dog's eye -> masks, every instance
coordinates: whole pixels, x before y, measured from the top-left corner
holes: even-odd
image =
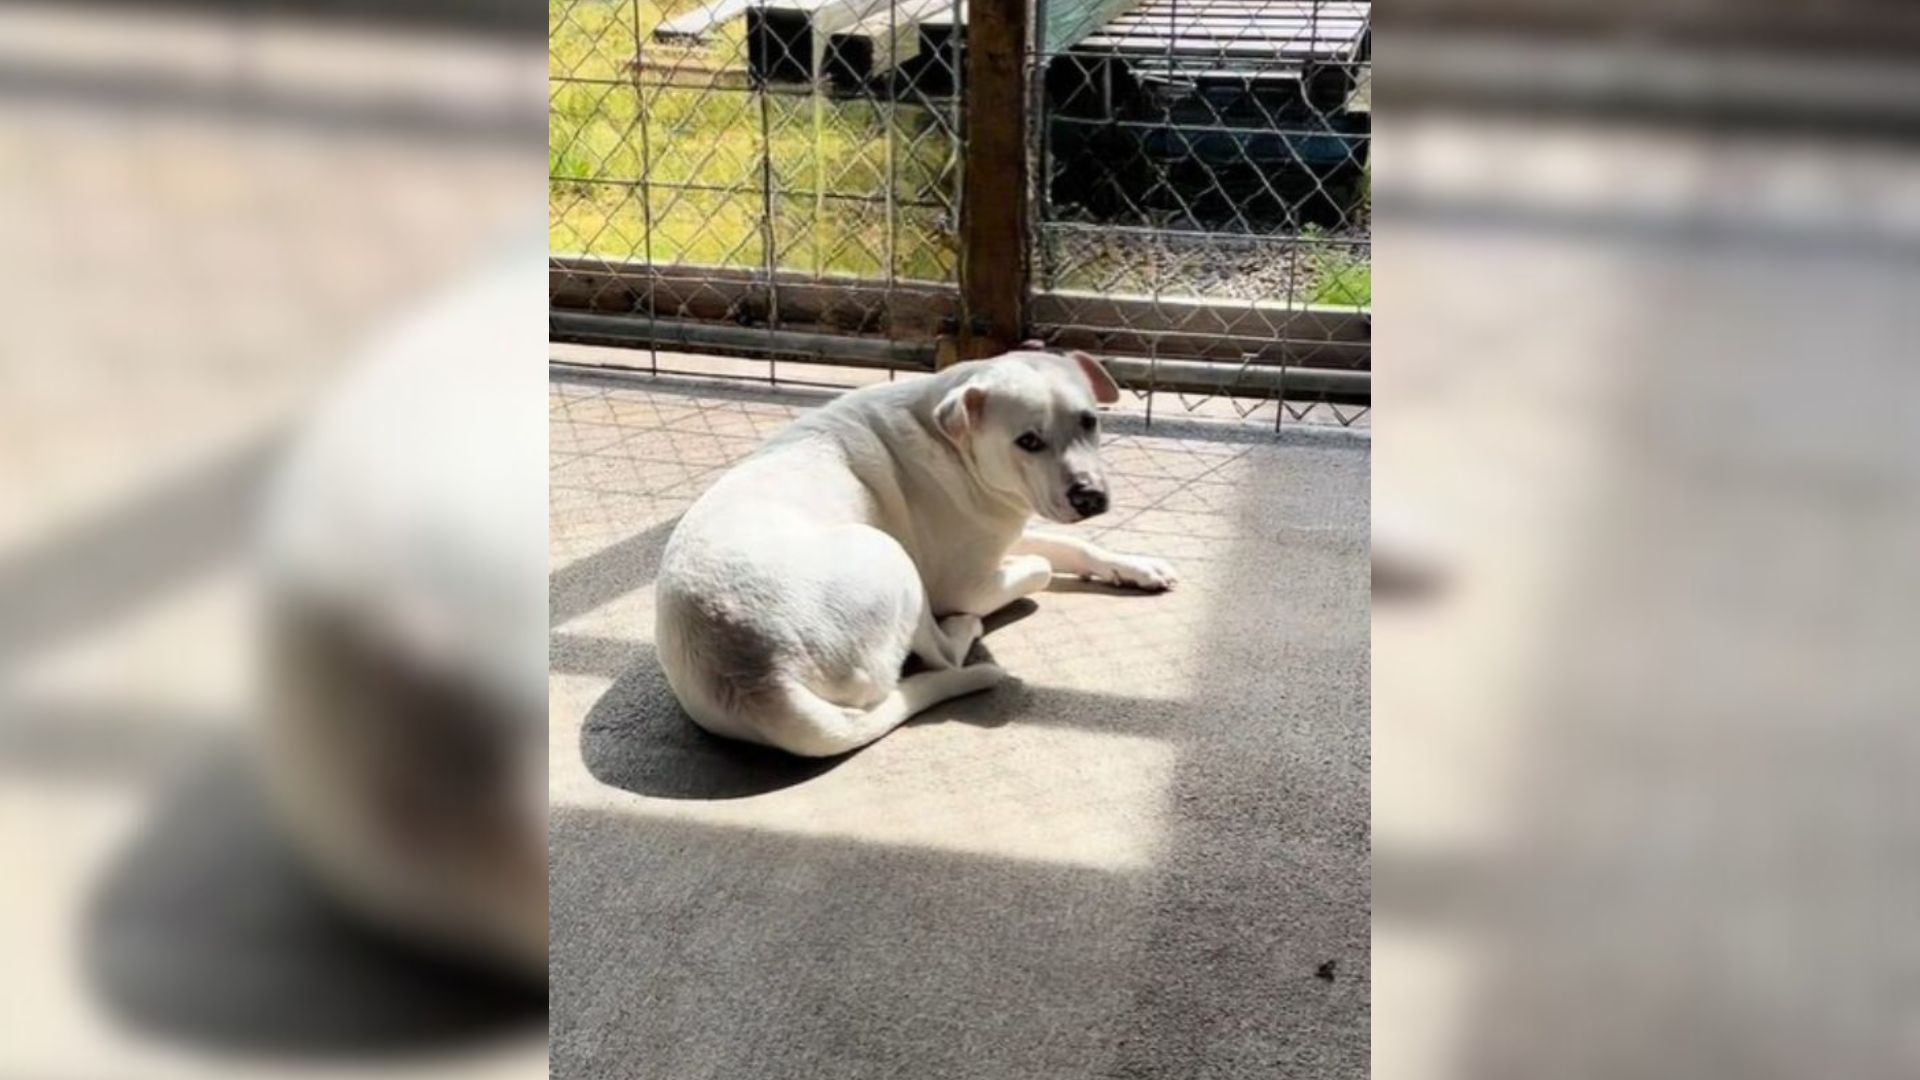
[[[1048,447],[1046,443],[1037,433],[1029,432],[1021,435],[1015,441],[1015,445],[1024,451],[1031,453],[1037,453],[1043,451]]]
[[[1091,412],[1083,412],[1080,417],[1080,425],[1083,430],[1088,431],[1094,430],[1097,424],[1097,419],[1095,414]]]

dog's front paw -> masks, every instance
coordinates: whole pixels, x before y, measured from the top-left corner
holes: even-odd
[[[1113,584],[1154,592],[1170,590],[1177,582],[1177,576],[1171,564],[1159,559],[1141,556],[1116,556],[1104,567],[1103,579]]]

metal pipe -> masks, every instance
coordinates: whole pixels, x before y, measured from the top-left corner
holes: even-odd
[[[1105,368],[1120,384],[1131,389],[1273,397],[1302,402],[1310,401],[1354,405],[1371,405],[1371,372],[1364,370],[1219,364],[1202,361],[1116,357],[1101,359]]]
[[[934,369],[933,345],[750,327],[732,324],[555,310],[550,312],[550,337],[560,341],[764,357],[774,354],[852,367],[923,371]],[[1130,388],[1195,393],[1218,393],[1354,405],[1371,405],[1371,371],[1290,366],[1232,365],[1204,361],[1113,357],[1101,361],[1118,382]]]
[[[858,367],[904,370],[930,370],[935,366],[933,343],[905,343],[875,339],[679,319],[550,310],[550,336],[555,340],[697,352],[702,350],[735,355],[745,353],[753,357],[817,358],[822,362]]]

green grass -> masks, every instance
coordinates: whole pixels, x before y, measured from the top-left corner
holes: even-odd
[[[1307,248],[1305,256],[1308,283],[1303,290],[1309,303],[1349,307],[1367,307],[1371,305],[1371,281],[1370,248],[1347,242],[1311,224],[1301,234]]]
[[[1314,303],[1344,306],[1371,306],[1371,268],[1367,262],[1355,255],[1323,253],[1314,260],[1317,280],[1310,301]]]
[[[875,103],[749,91],[638,85],[627,63],[636,55],[631,0],[550,0],[550,246],[555,252],[658,262],[757,268],[766,265],[769,242],[778,268],[812,273],[950,280],[954,269],[953,241],[943,200],[959,167],[938,116],[911,106],[886,107]],[[677,0],[664,5],[640,3],[641,33],[700,0]],[[716,65],[744,54],[737,29],[709,46],[703,59]],[[889,252],[888,205],[890,174],[893,228]]]

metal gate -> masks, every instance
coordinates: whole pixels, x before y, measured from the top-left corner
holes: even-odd
[[[1031,335],[1100,354],[1128,386],[1350,407],[1368,401],[1367,79],[1371,7],[1351,0],[1000,0],[550,0],[552,331],[560,339],[738,356],[919,369],[1006,347]]]

